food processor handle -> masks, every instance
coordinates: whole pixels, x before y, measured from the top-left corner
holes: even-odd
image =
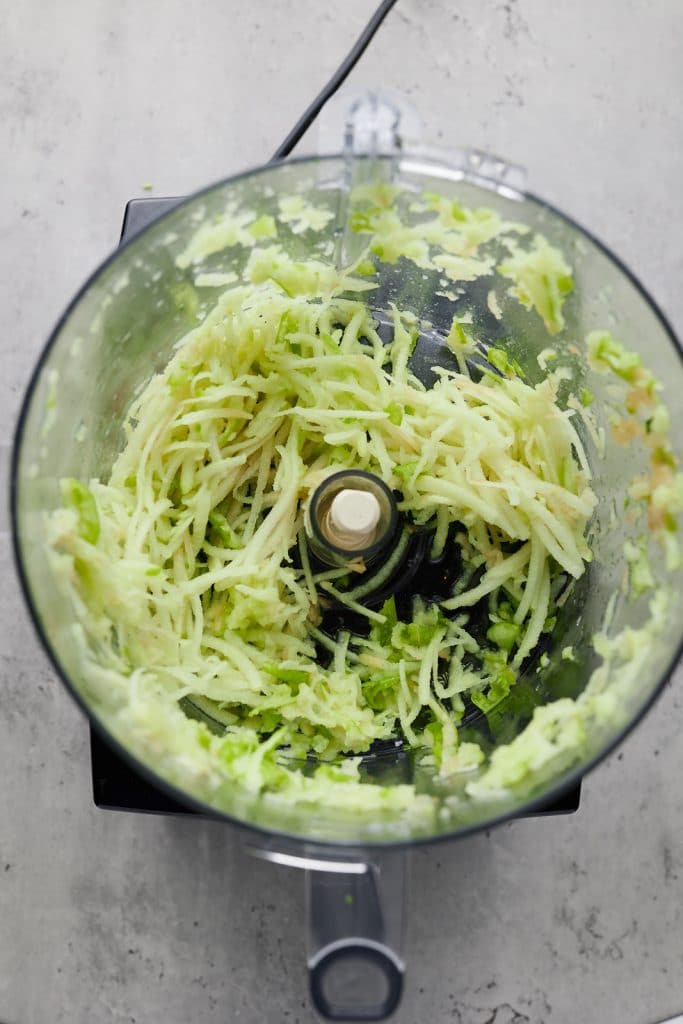
[[[311,997],[316,1011],[326,1021],[382,1021],[391,1015],[401,1000],[405,967],[403,951],[409,853],[406,849],[387,848],[372,851],[360,848],[332,850],[311,844],[264,840],[261,844],[247,841],[247,850],[251,855],[274,864],[303,869],[305,874],[307,919],[307,955]]]
[[[348,862],[357,870],[347,871],[306,870],[306,889],[308,940],[308,965],[311,998],[318,1013],[328,1021],[381,1021],[391,1015],[401,1000],[405,967],[402,955],[404,928],[408,855],[404,850],[375,853],[368,862]]]

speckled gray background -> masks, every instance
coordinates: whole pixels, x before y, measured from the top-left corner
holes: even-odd
[[[248,859],[229,830],[213,823],[99,812],[91,803],[86,726],[39,651],[17,591],[6,540],[2,541],[0,752],[0,1020],[5,1024],[224,1024],[311,1024],[303,971],[302,877]],[[116,243],[124,202],[152,181],[155,194],[179,194],[266,158],[346,49],[375,4],[370,0],[346,0],[344,4],[153,0],[27,0],[2,4],[0,40],[0,347],[0,436],[9,437],[29,371],[53,322],[81,280]],[[617,754],[586,781],[580,811],[572,817],[519,821],[486,835],[417,852],[413,859],[406,996],[396,1020],[402,1024],[649,1024],[683,1009],[683,720],[680,671],[650,716]],[[438,142],[475,144],[528,166],[531,186],[591,228],[635,268],[679,329],[683,331],[683,102],[683,10],[679,0],[508,0],[401,0],[352,81],[403,89],[424,116],[427,136]]]

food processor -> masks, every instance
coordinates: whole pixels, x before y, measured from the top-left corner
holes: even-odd
[[[405,966],[402,952],[407,858],[414,844],[454,839],[547,806],[567,792],[621,741],[652,703],[676,663],[683,639],[681,577],[673,551],[649,542],[647,569],[643,569],[643,522],[633,512],[634,482],[648,475],[651,454],[646,445],[612,443],[625,382],[582,351],[583,338],[606,327],[660,382],[673,449],[680,456],[683,362],[674,333],[646,291],[614,255],[571,219],[525,189],[522,169],[476,150],[439,151],[422,145],[395,102],[372,94],[345,105],[338,153],[274,163],[228,179],[176,203],[127,240],[87,281],[56,326],[31,380],[18,427],[12,468],[12,508],[16,554],[23,587],[39,635],[64,682],[107,745],[147,782],[181,805],[232,824],[255,856],[305,870],[311,995],[318,1012],[329,1020],[380,1020],[398,1006]],[[131,401],[145,383],[167,366],[178,341],[206,317],[228,282],[242,280],[254,246],[240,234],[240,224],[279,222],[278,241],[290,261],[324,260],[339,270],[362,261],[368,242],[362,229],[373,203],[399,203],[406,228],[420,224],[426,195],[468,209],[485,209],[560,249],[573,268],[573,290],[563,298],[564,328],[549,335],[547,320],[487,276],[449,275],[447,259],[436,270],[402,253],[394,259],[377,250],[372,290],[365,294],[381,333],[391,334],[391,308],[408,309],[418,324],[410,368],[427,389],[434,386],[440,368],[456,374],[459,366],[448,338],[455,322],[476,324],[478,347],[467,357],[477,367],[495,349],[533,386],[557,370],[557,388],[590,396],[576,414],[590,457],[597,506],[590,523],[591,564],[563,594],[554,620],[493,722],[474,706],[465,719],[469,737],[485,736],[489,754],[511,746],[543,709],[579,702],[582,723],[543,734],[543,751],[530,754],[515,783],[465,796],[462,773],[444,774],[398,740],[378,743],[363,755],[361,771],[368,786],[411,785],[439,809],[425,818],[399,809],[273,801],[236,781],[214,789],[203,775],[189,770],[170,739],[153,741],[119,728],[104,685],[89,675],[73,631],[82,612],[66,599],[44,547],[45,518],[63,503],[62,480],[106,478],[124,443],[123,426]],[[452,569],[413,539],[400,551],[392,490],[359,472],[309,502],[307,527],[313,553],[329,566],[349,548],[390,569],[380,582],[395,594],[428,596],[456,584]],[[371,494],[371,501],[344,510],[339,494]],[[185,713],[211,719],[211,711],[189,700]],[[366,595],[374,608],[384,596],[380,584]],[[326,215],[311,228],[310,208]],[[379,540],[367,542],[380,523]]]

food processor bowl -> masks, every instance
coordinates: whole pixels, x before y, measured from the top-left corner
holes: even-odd
[[[476,154],[464,162],[397,152],[386,156],[334,155],[269,165],[223,181],[182,202],[120,248],[87,281],[56,326],[31,380],[16,436],[11,486],[17,564],[36,627],[59,675],[99,731],[149,779],[195,809],[248,828],[252,844],[272,859],[282,856],[311,869],[318,907],[328,897],[340,908],[344,894],[321,889],[318,870],[333,884],[335,858],[350,863],[359,903],[368,880],[388,877],[366,866],[401,847],[482,829],[561,794],[618,744],[651,703],[676,663],[683,635],[681,573],[658,544],[649,544],[649,564],[655,584],[634,595],[627,552],[642,543],[643,520],[631,515],[632,483],[650,473],[651,450],[613,441],[623,382],[586,356],[585,337],[606,328],[656,376],[671,418],[670,436],[678,458],[683,430],[683,361],[673,332],[649,295],[623,264],[588,232],[544,201],[510,186],[504,174],[492,179]],[[488,346],[503,349],[532,385],[562,366],[558,394],[591,396],[577,427],[586,444],[598,502],[590,528],[591,561],[585,573],[566,590],[554,624],[495,718],[475,714],[467,723],[468,735],[485,745],[489,757],[521,736],[537,710],[584,700],[580,727],[558,718],[551,752],[532,753],[515,783],[478,789],[470,772],[441,776],[419,752],[387,746],[364,755],[361,772],[368,785],[413,782],[418,793],[433,798],[427,816],[387,809],[279,800],[235,781],[194,770],[170,735],[121,730],[106,674],[89,674],[79,638],[79,609],[65,598],[44,545],[46,517],[62,503],[60,480],[106,478],[124,443],[124,421],[133,396],[169,362],[177,342],[209,312],[227,283],[241,280],[254,248],[273,244],[258,233],[277,221],[277,243],[290,259],[346,266],[359,258],[368,240],[357,229],[369,205],[368,186],[400,210],[404,225],[415,225],[423,214],[423,197],[436,195],[467,208],[486,208],[557,246],[573,268],[574,287],[564,303],[565,329],[551,338],[541,317],[492,277],[452,280],[446,259],[438,270],[402,255],[390,260],[377,250],[375,289],[365,295],[381,327],[389,322],[392,304],[412,312],[420,328],[411,367],[428,387],[435,381],[434,366],[458,369],[446,340],[455,316],[471,316],[484,360]],[[320,974],[319,939],[337,960],[345,956],[318,913],[310,968]],[[382,968],[383,1013],[395,997],[395,960]],[[335,992],[322,993],[320,975],[316,1003],[334,1018]],[[374,957],[379,939],[365,927],[367,957]],[[316,225],[305,219],[309,208],[324,212]],[[618,639],[594,643],[596,634]]]
[[[360,238],[347,232],[353,205],[348,158],[309,158],[266,167],[220,183],[183,202],[117,251],[86,283],[55,328],[32,379],[16,438],[13,473],[13,508],[17,557],[25,592],[41,636],[63,680],[101,730],[110,731],[106,689],[86,677],[72,634],[77,615],[58,588],[43,547],[45,515],[61,504],[60,480],[72,477],[105,479],[124,442],[123,424],[129,404],[142,385],[167,364],[178,340],[202,319],[233,274],[239,280],[253,248],[236,241],[203,258],[200,275],[191,259],[191,241],[231,210],[247,211],[246,218],[277,216],[281,197],[301,197],[330,213],[328,223],[313,235],[286,223],[278,240],[291,258],[349,261]],[[126,754],[183,798],[249,825],[321,842],[362,844],[410,841],[480,827],[568,786],[618,741],[653,699],[675,662],[681,642],[681,575],[664,572],[663,554],[655,546],[653,570],[669,594],[649,633],[643,632],[625,664],[610,663],[600,686],[615,695],[613,713],[588,722],[581,741],[524,779],[518,788],[482,799],[460,800],[461,778],[437,782],[444,810],[426,824],[344,813],[341,808],[279,807],[229,785],[214,793],[202,777],[185,777],[172,749],[139,749],[133,736],[113,735]],[[573,383],[594,395],[595,428],[609,436],[613,381],[591,368],[579,349],[588,333],[606,325],[659,379],[671,417],[671,436],[677,443],[682,435],[680,392],[683,377],[680,351],[670,327],[640,284],[613,255],[571,220],[537,198],[471,181],[463,170],[408,157],[352,161],[355,180],[385,181],[410,199],[435,192],[469,207],[486,207],[541,234],[566,254],[574,269],[575,286],[565,305],[567,348]],[[581,693],[600,661],[590,641],[604,626],[605,609],[610,606],[612,635],[650,621],[647,595],[635,601],[624,588],[624,542],[643,529],[623,513],[630,480],[647,471],[648,451],[607,442],[603,458],[592,457],[593,485],[599,501],[592,530],[593,560],[562,606],[542,666],[532,665],[527,683],[528,697],[502,717],[494,742],[510,743],[528,721],[534,706]],[[428,381],[433,364],[453,367],[453,354],[444,342],[455,313],[473,309],[478,335],[487,344],[503,345],[532,384],[544,378],[543,354],[551,342],[540,318],[502,291],[498,319],[486,305],[491,282],[476,280],[450,292],[448,280],[401,257],[395,264],[378,262],[378,286],[368,300],[382,322],[392,302],[414,313],[424,327],[412,358],[416,374]],[[420,769],[412,757],[377,755],[374,770],[382,781],[403,779]],[[419,785],[433,785],[425,771]],[[571,647],[573,660],[561,657]]]

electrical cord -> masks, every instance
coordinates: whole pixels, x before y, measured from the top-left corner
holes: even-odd
[[[286,158],[301,139],[327,102],[341,86],[364,52],[380,26],[396,2],[396,0],[382,0],[346,57],[320,92],[311,103],[274,153],[271,162]]]

